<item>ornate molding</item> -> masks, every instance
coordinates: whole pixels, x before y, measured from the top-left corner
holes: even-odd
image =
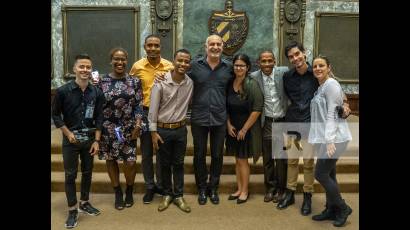
[[[306,0],[303,0],[302,3],[302,8],[301,23],[301,28],[304,28],[305,23],[306,19]],[[302,32],[303,34],[303,31]]]
[[[175,25],[177,24],[178,20],[178,0],[174,0],[173,3],[174,1],[173,6],[173,21]]]
[[[284,22],[284,8],[285,0],[280,0],[280,26],[282,26]]]
[[[284,56],[283,52],[283,48],[289,41],[295,40],[303,43],[303,35],[305,23],[306,13],[306,0],[280,0],[279,7],[279,34],[280,64],[284,64],[286,60],[282,60]]]
[[[178,0],[150,0],[150,16],[152,28],[152,33],[157,34],[161,36],[161,43],[168,44],[169,49],[163,51],[164,56],[168,55],[170,58],[176,49],[177,36],[178,14]]]
[[[294,40],[294,37],[298,35],[299,33],[302,37],[303,35],[303,29],[305,24],[306,10],[306,0],[281,0],[280,3],[280,26],[283,26],[285,21],[284,19],[286,19],[287,25],[288,23],[291,27],[286,29],[286,34],[289,40]],[[296,24],[300,24],[299,29]]]
[[[150,3],[150,17],[151,21],[152,31],[155,31],[156,14],[155,11],[155,0],[151,0]]]

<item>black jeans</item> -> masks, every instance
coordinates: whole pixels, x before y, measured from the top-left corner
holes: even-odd
[[[183,196],[184,178],[184,159],[186,150],[187,140],[187,130],[186,126],[184,126],[179,128],[173,129],[158,128],[158,132],[164,142],[163,144],[159,143],[159,149],[157,154],[161,156],[160,159],[162,182],[162,186],[166,195],[169,195],[175,198]],[[171,175],[173,178],[174,185],[172,191],[172,182]]]
[[[338,185],[336,177],[336,163],[341,154],[346,150],[348,142],[341,143],[335,143],[336,151],[332,157],[333,158],[329,158],[326,153],[327,147],[326,149],[326,144],[316,144],[315,147],[317,150],[318,155],[316,164],[315,173],[315,178],[324,188],[326,192],[326,201],[329,206],[334,205],[339,205],[343,202]]]
[[[140,138],[141,143],[140,147],[142,156],[141,165],[142,163],[142,171],[144,178],[145,185],[146,189],[153,189],[156,185],[154,179],[153,153],[153,146],[150,131],[145,131],[147,132],[143,132]],[[160,163],[159,165],[160,159],[159,154],[156,154],[156,173],[157,187],[161,189],[162,185],[161,176],[161,170]],[[147,114],[148,116],[148,111],[145,107],[144,110],[144,116],[143,118],[145,123],[148,125]]]
[[[226,124],[219,126],[199,126],[192,123],[191,128],[193,137],[194,147],[194,165],[195,177],[196,183],[198,190],[210,190],[218,188],[223,162],[223,151],[224,143],[226,132]],[[208,170],[206,164],[207,143],[208,139],[208,133],[210,133],[210,140],[211,160],[209,180],[209,184],[207,184]]]
[[[282,191],[286,188],[287,182],[287,159],[283,155],[279,155],[279,153],[274,153],[272,147],[272,126],[273,120],[266,117],[263,129],[263,143],[262,147],[263,157],[264,179],[265,189],[266,192],[273,192],[274,189],[281,189]],[[275,144],[282,146],[283,144],[283,137],[280,135],[275,135]],[[283,118],[282,120],[276,120],[276,122],[283,122]],[[279,149],[274,151],[284,151]],[[274,157],[274,155],[277,156],[279,157]]]
[[[78,156],[80,156],[81,162],[81,170],[82,174],[81,179],[81,195],[80,200],[87,201],[89,200],[89,195],[91,184],[92,177],[93,163],[94,157],[90,155],[89,151],[93,140],[78,144],[71,144],[65,136],[63,139],[62,154],[63,152],[63,160],[65,172],[65,191],[67,199],[68,206],[71,207],[77,204],[76,189],[76,180],[78,168]]]

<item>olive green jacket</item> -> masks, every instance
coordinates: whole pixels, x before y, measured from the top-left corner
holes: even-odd
[[[246,76],[244,84],[244,90],[248,97],[249,103],[249,107],[250,111],[257,111],[262,113],[263,111],[264,99],[262,91],[257,81],[249,76]],[[256,121],[250,129],[250,148],[253,155],[253,162],[256,163],[262,154],[262,134],[261,117],[260,115]]]

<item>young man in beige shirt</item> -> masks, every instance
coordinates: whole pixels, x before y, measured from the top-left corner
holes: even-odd
[[[190,66],[191,56],[188,50],[181,49],[176,51],[173,62],[174,70],[165,74],[165,80],[156,82],[152,88],[150,102],[148,117],[149,123],[149,129],[151,132],[153,146],[160,158],[161,175],[164,194],[163,199],[158,208],[159,211],[163,211],[169,206],[172,201],[184,212],[192,211],[183,198],[184,176],[184,159],[186,150],[187,140],[186,116],[189,104],[193,94],[193,81],[185,74]],[[172,176],[174,180],[174,184],[172,187]]]

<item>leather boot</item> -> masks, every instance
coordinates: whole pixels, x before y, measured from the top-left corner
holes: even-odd
[[[294,192],[294,191],[288,189],[285,193],[285,197],[278,203],[277,208],[280,209],[284,209],[291,205],[295,203]]]
[[[335,207],[336,209],[336,217],[333,223],[334,226],[336,227],[340,227],[344,225],[348,217],[352,212],[352,209],[346,204],[344,200],[343,201],[343,202]]]
[[[120,185],[116,187],[114,187],[115,193],[115,203],[114,205],[117,210],[121,210],[124,209],[124,206],[123,193]]]
[[[303,199],[303,203],[301,209],[301,211],[302,215],[306,216],[310,214],[311,212],[311,201],[312,193],[310,193],[304,192],[303,195],[304,196]]]
[[[133,195],[133,189],[134,185],[127,185],[125,193],[126,194],[125,197],[125,207],[130,207],[134,204]]]
[[[325,208],[321,213],[316,215],[312,216],[312,220],[318,221],[329,220],[335,220],[335,211],[333,207],[329,207],[329,206],[326,202]]]

